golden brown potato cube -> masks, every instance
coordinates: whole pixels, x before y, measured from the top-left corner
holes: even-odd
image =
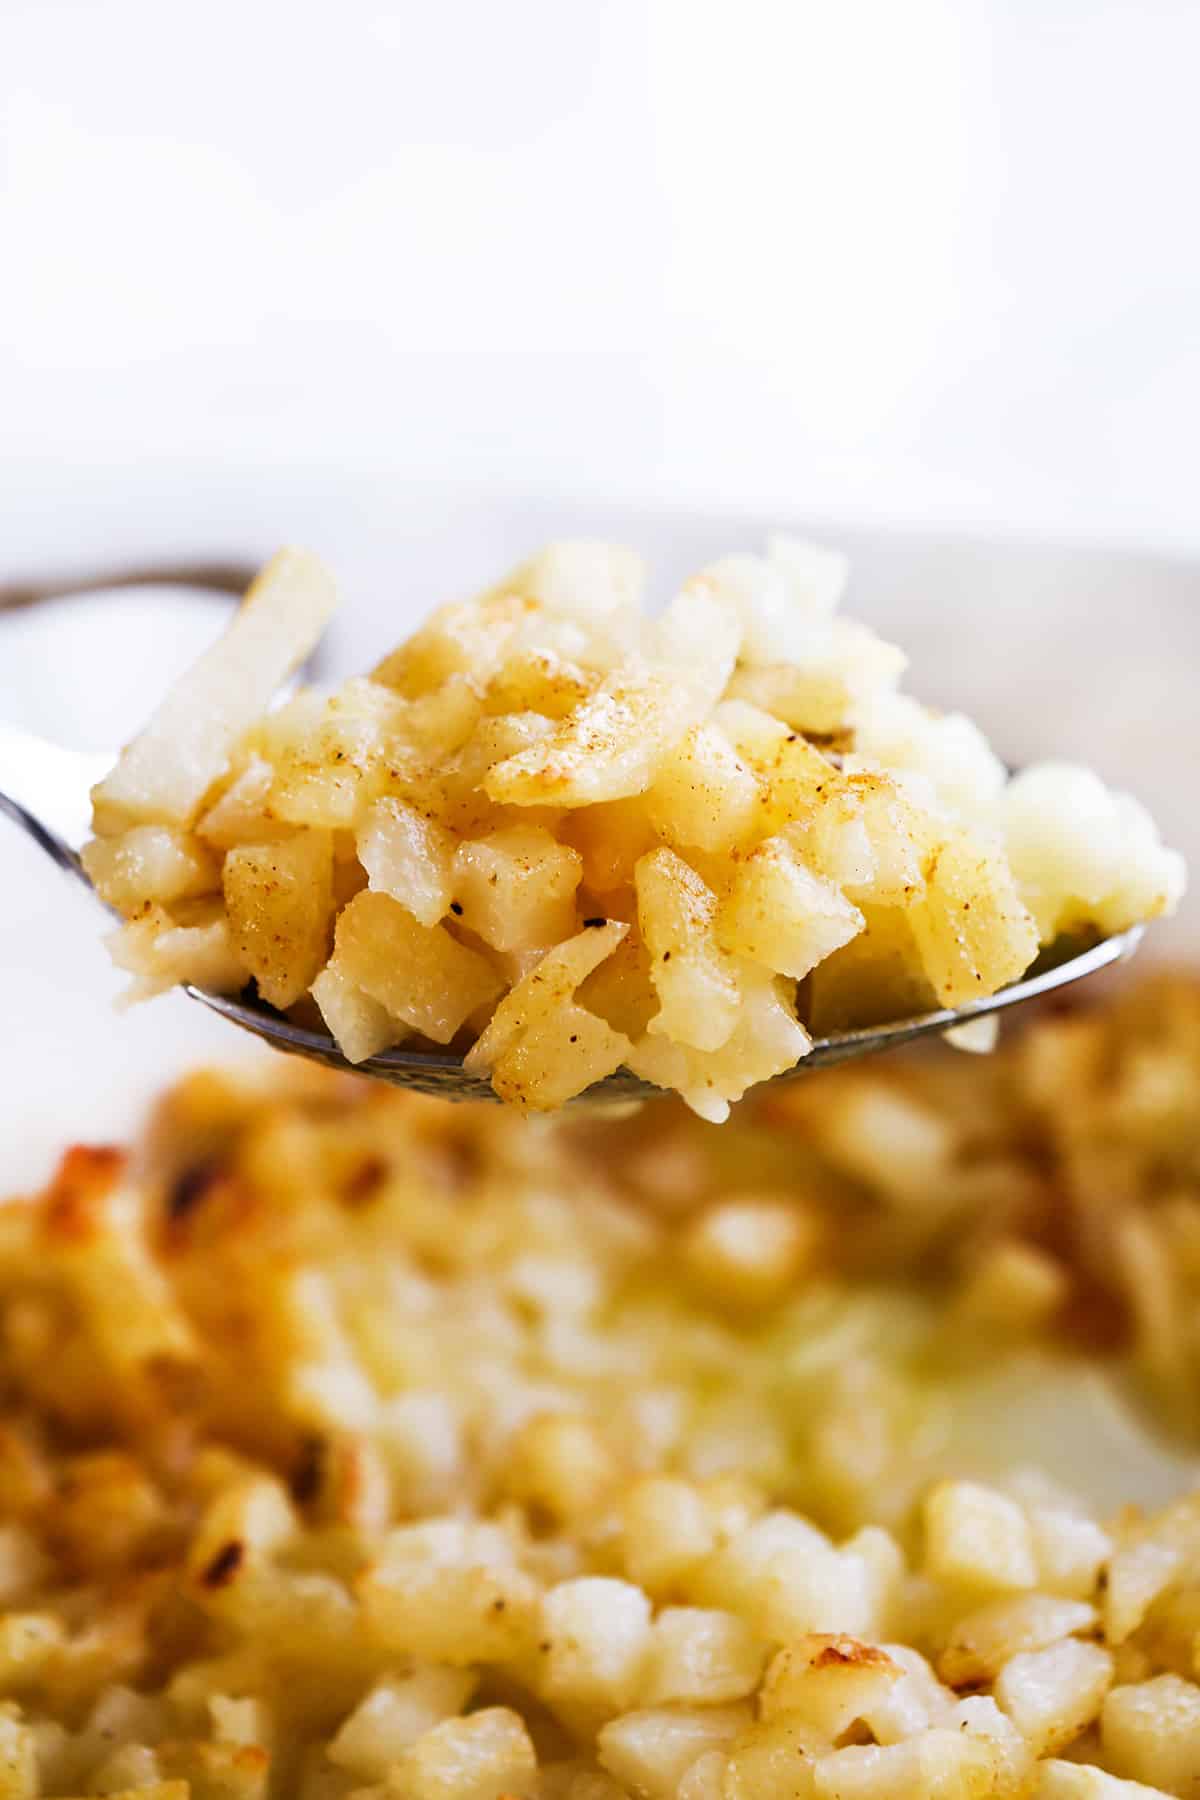
[[[310,832],[280,843],[237,846],[226,855],[222,886],[235,945],[265,1001],[283,1010],[307,992],[328,954],[333,905],[331,840],[328,833]]]
[[[263,752],[277,767],[269,802],[273,813],[286,823],[332,829],[353,827],[362,802],[372,792],[378,772],[386,760],[388,741],[402,715],[400,704],[389,690],[365,679],[349,682],[327,701],[305,693],[266,721],[261,734]]]
[[[356,896],[337,920],[336,957],[348,978],[412,1030],[439,1043],[449,1042],[471,1014],[498,996],[504,984],[495,970],[480,954],[455,940],[445,926],[424,927],[390,895],[365,891]]]
[[[701,1051],[716,1051],[728,1038],[738,1017],[740,986],[734,966],[719,946],[713,925],[717,916],[717,898],[697,873],[673,851],[663,847],[647,854],[638,862],[635,873],[640,933],[652,957],[651,978],[660,1002],[659,1012],[650,1022],[648,1032]]]
[[[774,837],[759,845],[739,865],[729,893],[722,903],[716,926],[719,944],[730,954],[743,956],[781,974],[800,979],[862,930],[863,916],[832,883],[819,878],[806,867],[786,838]]]
[[[574,895],[580,880],[583,860],[577,850],[557,842],[543,826],[518,824],[458,845],[453,864],[453,892],[465,926],[499,951],[522,950],[553,944],[574,933],[575,921]]]
[[[165,903],[218,891],[220,884],[219,861],[210,849],[189,833],[160,824],[132,827],[116,838],[95,838],[85,845],[80,860],[97,893],[111,906],[127,915],[136,912],[148,901]]]
[[[753,772],[715,725],[703,724],[693,728],[663,763],[646,798],[647,815],[658,833],[670,844],[713,852],[727,852],[749,832],[756,816],[759,787]]]
[[[399,901],[424,926],[433,927],[446,915],[453,897],[453,858],[456,839],[443,825],[395,796],[385,796],[368,808],[356,837],[358,857],[367,873],[371,890],[384,893]]]
[[[1038,954],[1038,929],[1021,901],[1004,855],[964,833],[943,843],[927,868],[927,886],[909,910],[910,925],[927,974],[942,1004],[951,1007],[990,995],[1020,977]]]

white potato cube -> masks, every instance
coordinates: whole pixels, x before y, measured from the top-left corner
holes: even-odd
[[[1067,1638],[1044,1649],[1019,1653],[1004,1665],[994,1683],[994,1698],[1039,1755],[1052,1754],[1066,1747],[1097,1718],[1113,1679],[1113,1660],[1110,1651],[1097,1644]]]

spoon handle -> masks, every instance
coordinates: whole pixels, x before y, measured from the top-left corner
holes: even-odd
[[[111,753],[70,750],[0,721],[0,812],[13,819],[59,866],[86,883],[76,852],[88,834],[90,811],[89,789],[113,763]]]

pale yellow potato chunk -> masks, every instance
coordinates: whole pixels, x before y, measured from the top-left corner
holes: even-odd
[[[373,891],[384,893],[399,901],[424,926],[433,927],[447,914],[454,892],[455,837],[435,819],[394,796],[385,796],[368,808],[356,837],[357,853]]]
[[[290,835],[292,828],[272,816],[269,806],[269,797],[275,778],[274,767],[261,756],[254,754],[212,806],[200,816],[195,828],[197,835],[218,849],[225,850],[238,844],[267,841],[274,837]]]
[[[305,994],[328,956],[333,914],[332,849],[328,834],[309,833],[283,842],[235,847],[225,856],[222,883],[231,932],[241,958],[267,1002],[283,1010]]]
[[[564,839],[578,849],[583,859],[582,884],[593,893],[606,896],[632,886],[635,866],[640,857],[655,846],[658,838],[648,816],[644,797],[638,796],[581,808],[565,816],[562,831]]]
[[[649,1032],[635,1043],[625,1060],[629,1070],[660,1087],[676,1089],[692,1110],[710,1122],[721,1123],[728,1117],[730,1105],[755,1084],[793,1067],[811,1048],[811,1039],[796,1019],[791,995],[785,982],[745,963],[738,969],[742,995],[736,1026],[718,1051],[703,1053]]]
[[[493,1085],[500,1098],[529,1110],[551,1111],[615,1071],[626,1059],[631,1040],[575,1001],[564,1001],[551,1016],[535,1021],[499,1055],[491,1071]]]
[[[466,676],[475,681],[486,681],[500,664],[507,645],[520,625],[539,609],[537,601],[524,595],[499,591],[478,600],[452,603],[438,608],[415,634],[381,661],[372,672],[372,679],[407,697],[418,697],[437,689],[455,676]]]
[[[488,686],[486,699],[489,711],[497,715],[530,710],[556,720],[564,719],[583,702],[596,685],[596,677],[580,665],[553,651],[520,647],[507,657]]]
[[[549,831],[537,825],[517,824],[458,845],[452,868],[453,893],[465,926],[499,951],[522,950],[549,945],[572,934],[575,924],[575,896],[582,870],[582,856],[571,847],[558,843]]]
[[[930,982],[943,1006],[956,1006],[991,994],[1021,976],[1038,954],[1037,925],[1020,900],[1010,868],[1000,852],[964,833],[946,841],[930,860],[925,891],[913,902],[909,914],[913,935]]]
[[[138,912],[148,901],[164,903],[217,891],[220,885],[220,864],[211,850],[191,834],[163,825],[133,826],[116,838],[95,838],[85,845],[81,855],[82,866],[100,897],[117,910],[126,913]]]
[[[587,805],[643,792],[652,782],[657,765],[693,723],[698,723],[718,699],[732,671],[741,635],[734,618],[703,595],[684,591],[657,624],[650,660],[632,659],[613,672],[550,737],[491,770],[484,786],[494,802],[510,804]]]
[[[507,1050],[531,1027],[544,1025],[565,1004],[571,1001],[580,984],[618,947],[627,934],[629,927],[614,920],[595,927],[585,928],[574,937],[548,951],[501,1001],[484,1031],[464,1059],[464,1066],[472,1073],[488,1073]]]
[[[496,970],[480,954],[455,940],[445,926],[424,927],[390,895],[365,891],[353,898],[337,921],[335,953],[347,977],[406,1026],[437,1043],[448,1043],[471,1015],[500,995],[504,983]]]
[[[741,995],[736,969],[719,945],[714,926],[717,915],[718,900],[699,875],[674,852],[664,847],[649,853],[635,867],[639,930],[651,957],[651,978],[660,1003],[659,1013],[649,1022],[649,1032],[701,1051],[715,1051],[729,1038],[737,1019]]]
[[[206,991],[221,994],[236,994],[245,984],[249,972],[232,937],[229,919],[218,912],[215,901],[211,915],[185,924],[175,922],[165,908],[153,905],[145,915],[128,922],[105,940],[115,964],[136,977],[120,1003],[126,1005],[161,994],[180,984],[191,984]]]
[[[126,747],[111,773],[98,786],[93,796],[98,806],[116,809],[134,819],[187,823],[209,787],[224,773],[237,740],[260,716],[281,684],[296,670],[315,645],[336,604],[335,586],[321,563],[307,551],[285,550],[271,560],[252,584],[226,633],[174,686],[143,731]]]
[[[402,1041],[408,1032],[387,1010],[348,977],[341,958],[335,954],[312,983],[311,992],[331,1033],[348,1062],[359,1063]]]
[[[277,769],[269,804],[274,815],[287,823],[324,829],[353,828],[361,808],[381,780],[390,739],[402,713],[394,695],[375,682],[353,681],[327,700],[306,693],[268,719],[262,735],[262,748]]]
[[[918,1016],[936,1009],[939,1001],[918,952],[908,912],[901,907],[864,904],[861,908],[864,924],[861,931],[812,970],[809,980],[807,1021],[815,1034],[822,1035],[860,1025],[871,1025]]]
[[[654,828],[668,842],[681,848],[694,847],[710,852],[727,852],[751,830],[756,814],[759,789],[754,774],[720,730],[712,724],[694,726],[663,763],[646,798],[647,815]]]
[[[863,916],[832,883],[812,874],[786,840],[776,836],[757,846],[738,866],[728,895],[722,902],[715,927],[718,941],[729,954],[744,956],[776,972],[799,980],[855,936],[864,926]]]

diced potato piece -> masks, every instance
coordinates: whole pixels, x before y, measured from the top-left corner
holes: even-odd
[[[640,796],[583,807],[568,815],[564,823],[562,838],[578,849],[583,859],[582,883],[591,892],[603,897],[632,885],[635,866],[640,857],[655,846],[657,839],[646,810],[646,801]]]
[[[577,996],[581,1004],[631,1041],[641,1037],[660,1007],[651,976],[652,960],[648,950],[638,937],[628,936],[581,984]]]
[[[388,1772],[388,1790],[406,1796],[406,1800],[531,1800],[536,1791],[537,1765],[535,1750],[519,1714],[506,1707],[490,1707],[460,1718],[450,1718],[431,1728],[406,1749]]]
[[[185,673],[94,793],[98,805],[119,810],[135,820],[188,823],[209,787],[224,773],[238,738],[258,719],[279,687],[312,650],[336,605],[336,590],[319,560],[304,551],[285,550],[272,559],[252,584],[225,635]]]
[[[814,1764],[811,1790],[816,1800],[932,1800],[981,1800],[995,1792],[996,1756],[990,1745],[951,1728],[933,1728],[903,1743],[885,1746],[852,1744],[823,1754]]]
[[[646,798],[647,817],[659,834],[671,844],[683,848],[694,847],[711,852],[727,852],[748,833],[756,819],[759,788],[754,774],[720,730],[712,724],[702,724],[692,728],[665,759]]]
[[[373,804],[365,815],[356,837],[358,856],[368,875],[371,890],[387,894],[402,904],[424,927],[435,927],[449,910],[454,890],[453,859],[456,839],[436,820],[394,796],[385,796]]]
[[[101,898],[114,908],[129,915],[141,909],[148,900],[163,904],[220,890],[220,866],[212,851],[196,837],[163,824],[131,827],[116,838],[95,838],[85,845],[80,856],[85,872]]]
[[[289,836],[292,828],[273,819],[268,803],[275,776],[272,765],[256,753],[210,808],[200,816],[195,828],[197,835],[218,849],[225,850],[241,843],[265,841],[274,836]]]
[[[683,1576],[714,1548],[714,1526],[701,1491],[692,1483],[671,1475],[646,1476],[625,1490],[623,1505],[623,1562],[629,1577],[656,1597],[673,1592]]]
[[[766,1652],[747,1624],[733,1613],[720,1610],[688,1607],[669,1607],[663,1610],[653,1624],[644,1680],[646,1697],[650,1705],[675,1702],[703,1705],[734,1701],[749,1695],[757,1687]]]
[[[189,925],[176,924],[164,908],[152,907],[149,913],[127,923],[105,940],[115,963],[137,977],[122,1000],[129,1004],[162,993],[180,984],[190,984],[207,992],[235,995],[246,983],[248,972],[232,939],[228,918],[218,915]]]
[[[869,1078],[845,1081],[837,1108],[818,1109],[811,1125],[816,1142],[845,1175],[875,1188],[897,1203],[916,1196],[926,1205],[930,1194],[940,1191],[945,1183],[959,1142],[953,1121],[920,1097]]]
[[[462,1668],[482,1662],[502,1663],[524,1657],[533,1647],[539,1619],[539,1591],[533,1578],[514,1564],[511,1547],[496,1528],[447,1519],[401,1528],[389,1534],[381,1558],[358,1578],[358,1591],[370,1640],[391,1652]]]
[[[312,983],[311,992],[331,1033],[348,1062],[357,1064],[402,1041],[407,1034],[405,1028],[379,1003],[348,978],[340,956],[335,955]]]
[[[718,900],[697,873],[674,852],[664,847],[648,853],[636,864],[635,879],[641,936],[652,957],[651,978],[660,1002],[660,1012],[649,1022],[648,1032],[701,1051],[716,1051],[729,1037],[739,1016],[740,988],[735,967],[718,945],[714,928]]]
[[[1163,1789],[1125,1780],[1090,1766],[1053,1759],[1039,1763],[1033,1800],[1172,1800]]]
[[[1094,1608],[1081,1602],[1038,1593],[997,1600],[957,1620],[938,1660],[939,1673],[948,1684],[959,1687],[991,1681],[1009,1659],[1021,1653],[1041,1651],[1074,1634],[1093,1630],[1098,1621]]]
[[[609,1577],[591,1576],[562,1582],[549,1590],[543,1598],[540,1653],[539,1689],[549,1701],[562,1700],[573,1708],[591,1708],[603,1718],[623,1712],[638,1692],[652,1643],[650,1602],[642,1591],[628,1582]]]
[[[802,1637],[777,1652],[768,1669],[760,1702],[761,1715],[766,1719],[792,1714],[817,1739],[831,1744],[856,1720],[886,1698],[901,1676],[901,1670],[882,1649],[846,1635],[814,1634]]]
[[[921,776],[931,784],[940,804],[953,816],[978,817],[999,800],[1007,779],[1005,768],[975,724],[960,713],[936,714],[907,695],[890,695],[876,703],[858,722],[855,743],[857,753],[887,768]]]
[[[808,1022],[818,1036],[836,1031],[914,1017],[936,1009],[939,1001],[926,973],[907,914],[901,907],[864,905],[862,909],[863,929],[846,944],[826,958],[812,971],[808,995]]]
[[[716,927],[718,941],[727,952],[748,958],[780,974],[800,979],[855,936],[864,927],[863,915],[830,883],[819,878],[806,868],[786,838],[774,837],[759,845],[739,864],[729,893],[721,904]]]
[[[582,806],[639,794],[652,784],[658,765],[692,725],[702,721],[725,687],[736,656],[740,633],[733,617],[701,596],[686,593],[677,597],[655,627],[654,659],[648,664],[635,659],[613,671],[549,737],[488,771],[485,790],[497,804]]]
[[[492,1071],[492,1083],[499,1098],[534,1111],[552,1111],[621,1067],[631,1047],[630,1040],[580,1005],[566,1000],[552,1016],[534,1022],[498,1057]]]
[[[585,929],[572,938],[548,951],[500,1002],[488,1026],[464,1058],[464,1066],[472,1073],[487,1073],[530,1027],[543,1025],[571,1000],[580,983],[624,940],[629,927],[610,920],[602,925]]]
[[[550,543],[509,577],[507,583],[536,599],[549,610],[563,613],[586,624],[606,622],[615,614],[633,611],[639,604],[645,584],[645,560],[633,549],[596,540],[562,540]]]
[[[1004,1664],[994,1684],[996,1701],[1039,1755],[1052,1754],[1066,1747],[1097,1718],[1113,1678],[1113,1658],[1108,1650],[1097,1644],[1067,1638],[1043,1649],[1019,1653]]]
[[[1175,910],[1186,880],[1182,857],[1164,848],[1149,814],[1127,795],[1110,792],[1093,772],[1067,764],[1045,763],[1024,770],[1007,785],[1001,807],[1009,859],[1024,901],[1035,917],[1043,943],[1092,919],[1109,931],[1122,930],[1136,920]]]
[[[495,715],[532,710],[554,720],[563,720],[582,703],[597,684],[597,678],[580,665],[550,650],[523,648],[509,654],[489,684],[486,697],[488,709]]]
[[[1038,928],[1021,901],[1003,855],[964,833],[943,843],[928,869],[926,890],[910,907],[908,917],[927,975],[942,1005],[952,1007],[990,995],[1022,976],[1038,954]]]
[[[811,1039],[796,1020],[790,995],[781,981],[742,963],[740,971],[742,998],[736,1026],[724,1044],[715,1052],[699,1052],[649,1033],[633,1045],[624,1062],[632,1072],[660,1087],[674,1088],[700,1117],[719,1124],[728,1117],[730,1103],[742,1097],[749,1087],[793,1067],[811,1048]]]
[[[725,1800],[797,1800],[813,1800],[815,1763],[812,1737],[801,1724],[784,1714],[773,1720],[754,1723],[741,1732],[730,1747],[724,1778]]]
[[[335,943],[337,958],[347,977],[409,1028],[438,1043],[448,1043],[471,1015],[497,997],[504,985],[494,969],[476,952],[457,942],[444,926],[424,927],[391,896],[367,891],[356,896],[338,918]]]
[[[925,1501],[926,1567],[933,1578],[969,1589],[1011,1591],[1033,1588],[1038,1577],[1028,1521],[1021,1507],[998,1490],[967,1481],[944,1481],[933,1488]]]
[[[390,690],[368,680],[351,681],[326,700],[305,694],[264,721],[260,734],[262,751],[275,764],[276,776],[269,802],[273,815],[290,824],[330,829],[350,829],[381,778],[390,740],[403,710]]]
[[[651,784],[658,764],[702,711],[686,687],[675,684],[668,675],[629,669],[606,679],[552,734],[490,769],[484,784],[487,795],[498,804],[583,806],[641,793]]]
[[[1200,1686],[1169,1673],[1138,1683],[1115,1686],[1104,1701],[1101,1723],[1101,1741],[1104,1759],[1119,1774],[1183,1796],[1194,1790],[1200,1765]]]
[[[732,1194],[706,1208],[689,1226],[683,1237],[683,1256],[690,1278],[711,1298],[728,1306],[754,1308],[779,1302],[810,1262],[817,1237],[814,1219],[800,1203],[784,1197],[750,1192]]]
[[[597,1507],[613,1485],[617,1471],[616,1461],[600,1431],[583,1416],[566,1412],[543,1412],[535,1414],[518,1432],[511,1446],[505,1481],[506,1492],[559,1522],[572,1521]]]
[[[441,1722],[463,1711],[477,1682],[470,1670],[427,1664],[406,1675],[387,1677],[374,1686],[337,1731],[326,1753],[330,1761],[364,1781],[381,1781],[407,1748]]]
[[[458,845],[451,877],[463,924],[498,951],[525,950],[553,944],[572,934],[575,924],[574,896],[580,880],[583,860],[577,850],[557,842],[548,830],[536,825],[517,824]]]
[[[440,688],[455,676],[466,676],[477,682],[486,682],[499,665],[509,642],[539,603],[521,594],[499,590],[476,601],[456,602],[438,608],[416,633],[391,653],[372,671],[372,679],[407,697],[418,697]]]
[[[239,955],[255,980],[265,1001],[283,1010],[306,993],[327,958],[333,911],[331,842],[327,833],[310,832],[282,843],[237,846],[227,853],[223,871],[223,886],[231,933]]]
[[[677,1800],[686,1775],[706,1753],[732,1744],[751,1724],[749,1708],[738,1706],[697,1708],[651,1708],[628,1713],[604,1726],[596,1737],[598,1762],[621,1782],[623,1790],[644,1796],[646,1800]]]

